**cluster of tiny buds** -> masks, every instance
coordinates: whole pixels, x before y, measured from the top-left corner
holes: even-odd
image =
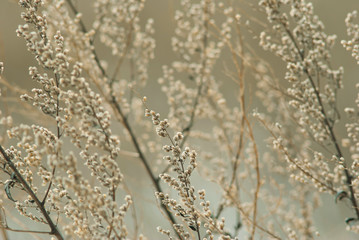
[[[358,43],[359,35],[358,33],[359,25],[354,23],[354,21],[357,16],[357,12],[356,10],[347,14],[345,21],[345,22],[347,29],[347,35],[351,37],[351,39],[349,40],[342,40],[341,43],[346,50],[352,52],[352,55],[359,65],[359,45]]]
[[[160,114],[155,112],[155,111],[147,109],[145,111],[145,116],[147,117],[151,117],[152,115],[152,120],[154,125],[159,125],[160,123]]]
[[[174,135],[173,140],[176,144],[177,143],[182,140],[184,136],[183,136],[182,132],[177,132],[175,136]]]
[[[162,228],[159,226],[158,225],[157,230],[158,232],[167,236],[168,236],[168,239],[171,240],[174,238],[170,237],[170,233],[172,233],[168,230],[166,230]]]
[[[151,117],[152,115],[152,120],[153,124],[157,126],[156,131],[157,135],[161,136],[162,137],[166,137],[168,136],[167,129],[169,126],[169,124],[168,119],[160,120],[160,114],[152,110],[146,109],[145,112],[145,116],[147,117]]]

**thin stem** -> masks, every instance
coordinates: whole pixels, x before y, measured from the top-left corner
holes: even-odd
[[[5,213],[4,209],[0,209],[4,212],[4,216],[1,212],[0,215],[0,222],[1,222],[0,226],[1,230],[0,231],[1,231],[1,235],[4,240],[8,240],[8,235],[6,231],[6,228],[3,226],[1,226],[2,224],[7,225],[5,214]]]
[[[4,226],[0,226],[1,229],[4,230],[15,232],[31,233],[38,234],[51,234],[49,235],[53,234],[51,232],[39,231],[29,230],[15,229],[8,227]]]
[[[59,97],[59,93],[57,93],[56,96],[56,120],[57,136],[57,140],[59,140],[61,136],[60,132],[59,121],[58,116],[59,118],[59,103],[60,105]],[[42,204],[45,205],[47,197],[49,193],[52,186],[52,179],[51,180],[47,189],[44,197],[42,201]],[[56,86],[58,89],[59,87],[59,78],[58,74],[55,74]],[[51,178],[53,178],[54,175],[56,170],[56,167],[54,167],[52,171],[52,174]],[[58,152],[55,153],[58,155]]]
[[[250,239],[253,239],[255,234],[256,226],[258,198],[260,187],[261,185],[260,180],[259,159],[258,152],[253,133],[251,125],[246,115],[245,93],[244,70],[244,59],[239,63],[236,55],[243,56],[243,48],[244,44],[241,35],[238,23],[236,26],[236,30],[239,37],[239,41],[240,51],[238,55],[234,48],[229,40],[223,34],[222,36],[230,50],[234,64],[236,69],[239,86],[239,100],[242,112],[242,116],[240,126],[240,135],[238,145],[238,149],[236,153],[234,162],[233,167],[232,175],[228,189],[230,190],[235,182],[236,178],[236,174],[239,164],[239,158],[241,154],[243,146],[244,138],[245,127],[247,124],[248,133],[252,143],[255,156],[256,187],[254,194],[253,207],[253,214],[252,219],[253,223],[252,226]],[[217,26],[213,25],[217,31],[221,34]],[[218,216],[221,212],[221,211],[217,213]]]
[[[106,75],[106,73],[104,69],[100,63],[100,61],[97,54],[94,47],[93,49],[92,47],[91,51],[94,56],[95,61],[101,72],[105,77]],[[66,0],[71,9],[76,16],[78,13],[78,12],[76,8],[73,4],[71,0]],[[80,19],[79,23],[82,32],[85,33],[87,32],[87,30],[82,20]],[[90,40],[90,45],[93,45],[93,39]]]
[[[186,179],[184,181],[180,180],[185,184],[186,195],[189,199],[190,196],[189,191],[190,180],[188,175],[186,175]],[[199,217],[195,215],[193,216],[196,226],[196,230],[198,237],[199,240],[201,240],[200,233],[200,226],[197,222],[198,218]],[[179,156],[180,167],[181,165],[181,170],[183,174],[185,173],[184,164],[184,160],[180,157]],[[170,135],[166,129],[165,128],[166,134],[166,135],[170,141],[173,147],[175,147],[176,146]],[[193,199],[193,195],[192,193],[192,197]]]
[[[159,179],[155,177],[155,176],[148,162],[148,161],[142,151],[135,135],[129,123],[127,118],[122,111],[121,107],[115,97],[116,96],[112,96],[112,103],[122,118],[122,122],[125,127],[130,135],[131,139],[132,142],[135,148],[139,155],[139,157],[144,166],[147,173],[150,177],[151,180],[154,185],[157,192],[163,192],[163,191],[159,183]],[[162,202],[161,201],[161,206],[164,210],[167,216],[171,223],[171,224],[175,224],[177,222],[172,214]],[[178,236],[182,239],[178,232],[176,231],[175,231]]]
[[[318,184],[325,188],[329,190],[334,194],[338,193],[337,192],[332,186],[330,186],[323,182],[319,179],[314,176],[299,165],[298,162],[291,158],[289,153],[286,149],[286,148],[281,145],[280,146],[280,150],[282,150],[284,154],[291,163],[295,165],[298,170],[299,170],[310,179],[311,179]],[[277,136],[274,133],[267,125],[262,119],[258,118],[259,120],[268,131],[273,137],[274,139],[278,141],[279,140]]]
[[[51,230],[50,234],[55,236],[58,240],[62,240],[64,239],[61,234],[58,230],[56,225],[54,224],[47,211],[40,200],[38,198],[29,185],[17,169],[13,162],[12,162],[10,158],[6,153],[2,146],[0,144],[0,151],[2,155],[8,164],[15,174],[17,178],[23,186],[26,191],[31,197],[35,202],[38,207],[45,218],[47,223],[49,224]]]
[[[272,238],[280,240],[281,238],[270,231],[259,225],[258,224],[257,222],[252,220],[246,212],[238,202],[237,203],[235,197],[232,196],[231,192],[227,190],[227,192],[226,190],[228,196],[233,202],[238,210],[242,215],[248,221],[252,224],[256,226],[256,228],[257,228],[271,236]]]

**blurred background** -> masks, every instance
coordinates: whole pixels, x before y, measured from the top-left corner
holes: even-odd
[[[335,69],[340,66],[344,66],[344,89],[339,92],[338,109],[355,106],[354,100],[358,93],[355,84],[359,82],[359,67],[351,56],[340,44],[340,40],[348,39],[344,22],[347,13],[359,9],[359,0],[348,0],[344,1],[332,0],[312,0],[315,12],[325,25],[327,34],[337,34],[337,42],[332,52],[332,65]],[[166,97],[158,88],[157,79],[162,76],[162,65],[170,63],[176,58],[171,49],[171,38],[175,24],[173,18],[175,10],[179,6],[177,0],[147,0],[144,10],[141,15],[142,19],[154,18],[154,22],[156,46],[155,59],[150,63],[148,84],[143,93],[151,99],[151,105],[158,111],[166,112]],[[8,0],[0,0],[0,61],[4,63],[4,76],[11,84],[29,90],[33,87],[33,83],[28,74],[28,67],[36,64],[31,54],[27,51],[24,40],[16,36],[16,30],[18,25],[23,23],[20,17],[21,10],[16,1]],[[345,204],[335,204],[333,196],[322,194],[323,205],[315,211],[315,223],[321,236],[316,239],[358,239],[358,237],[346,231],[344,219],[350,216],[350,207]],[[150,229],[154,231],[159,224],[156,220],[156,216],[159,218],[157,206],[152,203],[153,199],[152,187],[148,184],[149,180],[138,161],[134,160],[122,164],[121,168],[130,182],[140,181],[133,185],[138,189],[137,196],[149,202],[149,206],[138,209],[141,229],[145,225],[147,230],[146,234],[151,240],[160,235],[151,233]],[[270,53],[262,51],[258,44],[258,40],[249,37],[244,40],[251,41],[252,47],[256,49],[260,56],[272,63],[278,78],[283,80],[285,66],[281,60],[275,57]],[[76,0],[74,2],[79,11],[83,13],[83,19],[88,29],[92,26],[93,17],[92,0]],[[13,218],[8,217],[8,222],[11,227],[20,229],[25,226],[31,229],[46,230],[38,225],[32,225],[19,216],[15,222],[16,212],[12,212]],[[23,115],[18,115],[15,108],[8,108],[8,114],[15,116],[13,121],[17,124],[25,121],[30,123],[30,119],[22,119]],[[20,233],[8,232],[9,239],[34,239],[32,235]],[[110,51],[100,45],[97,51],[101,58],[108,60],[112,59]],[[337,132],[339,136],[344,136],[345,132],[344,126],[338,126]],[[222,91],[233,91],[233,86],[229,84],[222,87]],[[216,198],[217,191],[208,192],[209,197]],[[4,106],[0,97],[0,110],[5,112]],[[42,239],[50,239],[49,235],[37,235]],[[16,102],[14,98],[19,97],[14,95],[10,97],[10,102]],[[259,19],[265,19],[264,15],[257,12]],[[259,104],[254,97],[252,105],[255,106]],[[261,134],[261,130],[256,130],[256,134]],[[248,10],[252,15],[256,12]],[[243,12],[248,6],[244,5]],[[11,204],[7,205],[11,209]]]

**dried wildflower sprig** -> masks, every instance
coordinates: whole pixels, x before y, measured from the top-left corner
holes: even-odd
[[[293,30],[290,28],[289,19],[286,13],[282,13],[280,6],[285,2],[272,3],[268,1],[261,1],[260,5],[266,9],[268,15],[268,19],[275,24],[273,28],[281,37],[280,42],[276,42],[272,37],[262,31],[260,44],[264,49],[272,51],[286,62],[288,71],[285,78],[293,85],[288,89],[288,93],[296,99],[290,101],[290,105],[295,108],[300,110],[303,116],[299,119],[299,123],[306,129],[311,132],[316,140],[321,143],[327,140],[332,140],[331,128],[338,117],[335,106],[337,89],[341,87],[342,69],[336,70],[331,69],[329,63],[330,54],[329,51],[334,44],[335,36],[327,36],[323,31],[323,24],[313,13],[313,8],[311,4],[304,1],[295,1],[291,5],[290,17],[294,19],[298,23]]]
[[[217,223],[212,219],[211,212],[209,209],[209,201],[201,202],[204,211],[203,215],[194,205],[194,203],[197,198],[193,186],[191,186],[190,175],[197,166],[196,159],[196,152],[186,147],[182,153],[181,150],[181,142],[184,138],[182,133],[178,132],[172,139],[168,132],[169,124],[167,119],[161,120],[160,118],[160,114],[146,108],[145,112],[145,116],[152,117],[152,121],[156,128],[156,133],[161,137],[168,138],[172,144],[163,146],[164,151],[172,153],[172,156],[164,156],[164,159],[169,162],[169,164],[172,170],[177,173],[177,179],[165,173],[160,174],[160,178],[165,182],[169,184],[172,188],[176,190],[184,203],[184,207],[175,200],[170,198],[169,195],[161,192],[157,192],[156,195],[162,202],[164,204],[176,211],[176,216],[180,217],[187,223],[188,227],[197,232],[198,237],[200,240],[199,228],[200,224],[199,217],[204,218],[205,224],[205,228],[209,228],[206,232],[210,240],[215,236],[211,233],[219,233],[222,239],[231,239],[230,235],[224,231],[224,220],[218,221]],[[183,226],[177,224],[175,228],[183,237],[188,238],[189,234],[183,231]],[[190,162],[187,168],[184,167],[185,160],[189,157],[190,158]],[[204,189],[198,192],[201,199],[204,199]]]
[[[315,141],[320,144],[330,142],[334,148],[335,154],[340,159],[344,157],[333,128],[335,123],[339,117],[336,107],[336,90],[342,87],[342,81],[343,69],[335,70],[331,69],[329,62],[330,56],[329,50],[334,45],[335,36],[327,36],[323,31],[324,25],[314,13],[312,4],[303,0],[297,1],[279,1],[275,2],[264,0],[259,3],[266,10],[268,21],[274,23],[273,29],[281,38],[277,41],[274,40],[264,32],[262,32],[260,45],[265,49],[273,52],[287,63],[287,70],[286,78],[293,86],[288,89],[288,93],[294,97],[289,103],[293,108],[300,110],[298,121],[299,125],[314,137]],[[359,210],[352,182],[353,178],[352,174],[348,169],[343,161],[343,171],[346,179],[345,183],[349,191],[350,200],[357,218],[359,218]],[[281,5],[289,5],[291,9],[289,16],[281,10]],[[297,23],[292,30],[289,19],[290,17]]]
[[[139,20],[139,15],[143,9],[145,1],[118,1],[109,0],[105,1],[96,1],[94,6],[96,11],[96,20],[93,27],[99,32],[101,42],[112,50],[112,54],[118,58],[114,71],[109,81],[109,85],[111,88],[116,79],[125,60],[129,60],[132,67],[135,67],[136,71],[136,78],[141,86],[146,82],[148,74],[147,75],[148,61],[154,57],[154,40],[151,35],[153,34],[153,19],[148,20],[144,31],[141,31]]]
[[[31,196],[32,200],[34,200],[37,206],[40,210],[43,216],[50,227],[51,231],[50,234],[55,236],[56,238],[60,240],[64,239],[60,232],[59,231],[56,225],[53,221],[49,215],[48,211],[45,208],[41,201],[40,201],[35,193],[29,185],[27,181],[24,179],[22,175],[12,161],[2,146],[0,144],[0,151],[2,155],[2,156],[15,174],[17,178],[25,189],[27,193]]]
[[[236,239],[238,238],[234,238],[231,234],[226,231],[225,230],[225,218],[218,219],[218,217],[217,216],[214,220],[212,212],[210,209],[210,201],[209,201],[205,199],[206,193],[204,189],[198,191],[199,198],[201,202],[200,203],[203,213],[201,216],[205,223],[204,222],[203,227],[208,230],[206,230],[206,239],[210,239],[213,240],[215,236],[215,234],[220,234],[223,240],[224,239]]]
[[[357,11],[353,11],[353,12],[347,14],[347,16],[345,20],[345,22],[347,29],[347,35],[352,38],[349,40],[342,40],[341,43],[343,46],[347,51],[351,51],[352,55],[352,56],[357,62],[359,65],[359,33],[358,35],[359,29],[359,25],[354,23],[354,21],[357,17]]]
[[[156,132],[158,136],[170,139],[171,145],[164,145],[163,150],[167,152],[171,152],[173,157],[167,156],[163,157],[168,161],[171,166],[173,171],[177,173],[177,178],[174,178],[167,174],[160,174],[160,178],[165,182],[169,184],[173,189],[177,191],[184,206],[183,206],[175,200],[170,198],[162,192],[157,192],[156,196],[160,199],[163,204],[176,211],[176,216],[180,216],[192,230],[197,232],[198,239],[201,239],[200,234],[200,226],[199,215],[196,209],[195,204],[196,197],[194,188],[191,184],[190,178],[193,171],[197,166],[196,160],[197,154],[194,150],[191,151],[188,147],[182,152],[180,147],[180,143],[183,138],[183,134],[179,131],[172,139],[168,132],[169,123],[167,119],[161,120],[160,118],[160,114],[146,108],[145,112],[145,116],[152,118],[152,122],[156,127]],[[184,231],[179,223],[176,228],[178,233],[186,238],[188,234]],[[190,157],[190,161],[187,167],[185,169],[185,161]]]
[[[157,192],[162,192],[162,189],[159,183],[158,178],[156,178],[151,168],[147,159],[141,149],[137,139],[128,121],[128,119],[124,114],[121,107],[115,97],[114,96],[112,102],[115,106],[115,108],[118,112],[122,118],[122,121],[125,127],[129,133],[133,144],[135,148],[139,155],[139,157],[144,165],[147,172],[151,180],[155,187]],[[175,219],[170,211],[167,209],[165,205],[161,205],[165,212],[171,224],[175,224],[176,223]],[[177,235],[179,234],[176,231]]]
[[[359,122],[358,118],[359,106],[359,93],[355,100],[356,108],[350,107],[346,107],[344,110],[350,121],[345,125],[347,132],[348,139],[343,139],[343,147],[348,147],[351,155],[352,163],[349,169],[352,173],[353,177],[351,184],[352,183],[354,189],[359,189],[358,173],[359,159]],[[346,16],[345,22],[347,29],[347,35],[352,38],[349,40],[342,40],[341,42],[343,46],[347,51],[351,51],[351,55],[357,62],[359,65],[359,24],[353,22],[357,17],[357,11],[353,11]],[[355,223],[359,220],[358,216],[357,218],[348,218],[345,222],[348,224],[348,228],[352,231],[359,232],[359,226]],[[342,192],[341,197],[344,193],[344,198],[348,197],[346,192]],[[355,86],[358,91],[359,85],[358,82]]]
[[[258,113],[254,113],[254,115],[262,124],[268,131],[272,136],[274,139],[273,141],[274,149],[278,149],[280,151],[284,154],[287,161],[292,164],[290,168],[293,168],[299,170],[302,174],[316,185],[317,185],[318,189],[322,189],[319,191],[328,191],[335,195],[338,191],[333,187],[331,182],[327,182],[313,175],[314,174],[316,174],[313,170],[309,168],[309,170],[303,163],[297,159],[293,159],[288,151],[288,148],[284,146],[284,145],[282,137],[278,136],[269,128],[267,123],[262,118]],[[292,174],[291,176],[295,177],[298,181],[302,181],[303,182],[305,181],[303,177],[300,177],[300,175],[296,175]],[[323,178],[327,176],[327,174],[323,174]],[[317,159],[318,160],[319,156]]]
[[[211,72],[220,54],[220,49],[215,42],[209,39],[209,21],[213,16],[215,9],[213,1],[206,0],[198,3],[183,0],[185,1],[181,1],[182,11],[176,11],[174,18],[176,22],[175,36],[173,37],[171,42],[173,51],[177,54],[179,59],[175,61],[169,66],[163,66],[163,77],[159,78],[158,82],[163,85],[162,89],[167,96],[170,109],[169,114],[169,119],[173,124],[176,131],[181,131],[184,136],[182,143],[182,148],[193,127],[195,119],[203,118],[206,113],[199,111],[200,107],[204,104],[203,97],[214,82],[211,78]],[[194,88],[192,83],[186,84],[184,80],[175,79],[175,73],[185,73],[190,81],[195,83]]]
[[[143,2],[138,3],[133,2],[128,4],[136,6],[136,14],[132,14],[132,20],[129,21],[122,18],[117,19],[116,21],[120,21],[119,28],[123,28],[122,25],[129,24],[127,36],[120,35],[126,39],[126,45],[123,46],[125,50],[124,52],[120,52],[116,51],[112,53],[119,55],[119,59],[116,70],[112,77],[110,77],[100,63],[98,56],[94,48],[91,49],[96,61],[96,64],[102,73],[103,77],[110,80],[110,88],[104,92],[110,91],[110,98],[106,100],[112,105],[114,110],[119,114],[119,119],[120,121],[128,132],[131,140],[138,154],[139,158],[144,165],[147,172],[155,187],[157,192],[162,192],[162,188],[159,184],[159,180],[155,176],[144,153],[141,149],[140,144],[128,120],[128,117],[121,106],[120,103],[126,104],[126,101],[122,98],[123,90],[117,91],[115,87],[112,87],[116,80],[116,76],[126,57],[132,60],[139,58],[138,68],[142,71],[144,70],[143,64],[147,63],[146,58],[153,58],[153,41],[150,37],[142,39],[143,36],[152,34],[153,30],[151,26],[151,20],[146,28],[146,33],[138,33],[139,28],[138,23],[138,13],[143,7]],[[112,7],[114,3],[116,7],[122,7],[115,2],[109,0],[108,4],[100,3],[101,8],[98,13],[98,21],[95,25],[95,29],[101,26],[101,29],[102,34],[108,34],[115,39],[116,33],[109,32],[107,28],[103,28],[99,22],[105,21],[109,23],[113,20],[109,20],[113,15],[110,5]],[[173,224],[176,222],[170,211],[165,207],[161,205],[166,213],[169,221]],[[137,50],[132,52],[131,48],[132,44],[131,40],[135,36],[138,40],[136,46]],[[139,48],[149,48],[144,53],[146,56],[136,54],[136,51],[140,51]],[[83,32],[86,33],[87,31],[81,19],[79,21]],[[78,13],[76,9],[72,4],[70,0],[68,2],[74,13]],[[126,11],[131,9],[121,9]],[[142,81],[146,79],[142,77]],[[103,92],[101,88],[99,90]],[[141,44],[138,43],[139,40]]]
[[[126,203],[118,208],[116,200],[116,192],[123,178],[120,170],[115,160],[119,151],[119,139],[112,134],[110,127],[110,113],[104,109],[101,97],[90,89],[89,83],[81,76],[83,65],[79,61],[72,64],[72,60],[66,45],[68,41],[57,31],[53,41],[48,35],[46,19],[37,14],[37,7],[28,0],[26,5],[22,4],[26,10],[24,19],[35,26],[35,31],[30,32],[27,25],[19,28],[18,33],[25,38],[36,56],[40,65],[46,69],[53,71],[55,78],[51,78],[46,74],[42,74],[34,67],[30,68],[31,77],[40,84],[42,88],[34,90],[34,96],[24,95],[23,100],[33,102],[34,106],[39,106],[44,113],[55,118],[57,122],[57,138],[52,136],[47,146],[47,153],[49,157],[48,165],[54,169],[58,167],[60,172],[55,176],[54,170],[50,174],[44,166],[40,168],[40,175],[45,183],[51,175],[56,187],[51,189],[51,181],[42,203],[49,202],[56,212],[60,213],[62,206],[71,222],[64,226],[66,234],[82,237],[101,238],[105,236],[109,237],[124,238],[128,233],[123,219],[132,201],[130,197],[125,198]],[[77,159],[72,152],[64,157],[61,152],[60,127],[63,136],[70,137],[73,144],[82,149],[80,155],[102,187],[95,187],[90,185],[76,165]],[[39,146],[48,140],[44,132],[51,132],[40,128],[33,127],[35,134],[38,134]],[[26,36],[36,35],[40,29],[37,24],[43,26],[43,30],[39,34],[47,43],[43,45],[36,45],[36,39],[30,39]],[[106,152],[91,156],[93,149],[100,149]],[[29,20],[30,17],[42,20],[42,24]],[[87,211],[93,215],[93,220],[87,217]],[[64,169],[67,169],[65,176],[60,177]],[[68,199],[67,203],[62,202],[63,196]],[[102,194],[102,190],[107,190],[109,194]],[[56,147],[48,150],[52,143]],[[60,101],[64,106],[60,107]],[[107,224],[109,228],[103,228]],[[32,141],[28,137],[27,141]]]
[[[271,172],[268,176],[271,187],[276,185],[276,188],[267,193],[268,187],[264,186],[261,199],[265,199],[264,203],[268,206],[269,212],[276,216],[276,218],[281,219],[282,224],[276,226],[284,232],[286,228],[291,228],[298,238],[303,237],[308,238],[308,233],[315,237],[316,233],[312,214],[301,215],[301,213],[308,212],[308,208],[312,208],[312,211],[320,205],[319,198],[320,194],[324,191],[333,194],[340,191],[343,186],[344,173],[340,164],[332,168],[332,163],[337,162],[329,159],[324,153],[313,150],[312,145],[315,140],[307,135],[303,140],[303,129],[295,122],[296,116],[296,112],[292,112],[287,103],[287,96],[283,91],[274,78],[268,65],[259,64],[257,68],[260,74],[257,75],[260,92],[257,94],[265,105],[269,113],[275,112],[281,114],[275,114],[274,120],[268,120],[272,118],[263,114],[253,113],[257,118],[261,119],[272,136],[269,142],[278,156],[274,156],[270,153],[264,153],[263,158]],[[286,178],[288,177],[290,185],[283,185],[270,177],[280,175]],[[306,196],[304,199],[296,197],[290,200],[287,199],[287,192],[293,192],[294,195],[299,192]],[[271,229],[275,229],[275,221],[267,225]],[[278,197],[272,191],[279,191]],[[295,212],[293,209],[297,210],[300,205],[300,211]],[[323,148],[326,151],[330,153],[329,149]],[[317,191],[313,191],[313,186],[315,187]],[[312,179],[313,175],[317,180]],[[283,146],[278,147],[278,143]],[[307,226],[311,224],[311,228]]]

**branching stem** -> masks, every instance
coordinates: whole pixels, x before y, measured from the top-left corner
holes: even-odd
[[[17,179],[22,185],[26,191],[31,197],[35,202],[37,206],[40,210],[46,220],[46,221],[50,227],[51,231],[50,234],[55,236],[58,240],[63,240],[64,238],[63,237],[50,217],[47,210],[45,208],[42,203],[38,198],[31,188],[27,182],[20,173],[10,158],[6,153],[2,146],[0,144],[0,151],[3,157],[6,161],[15,174]]]

